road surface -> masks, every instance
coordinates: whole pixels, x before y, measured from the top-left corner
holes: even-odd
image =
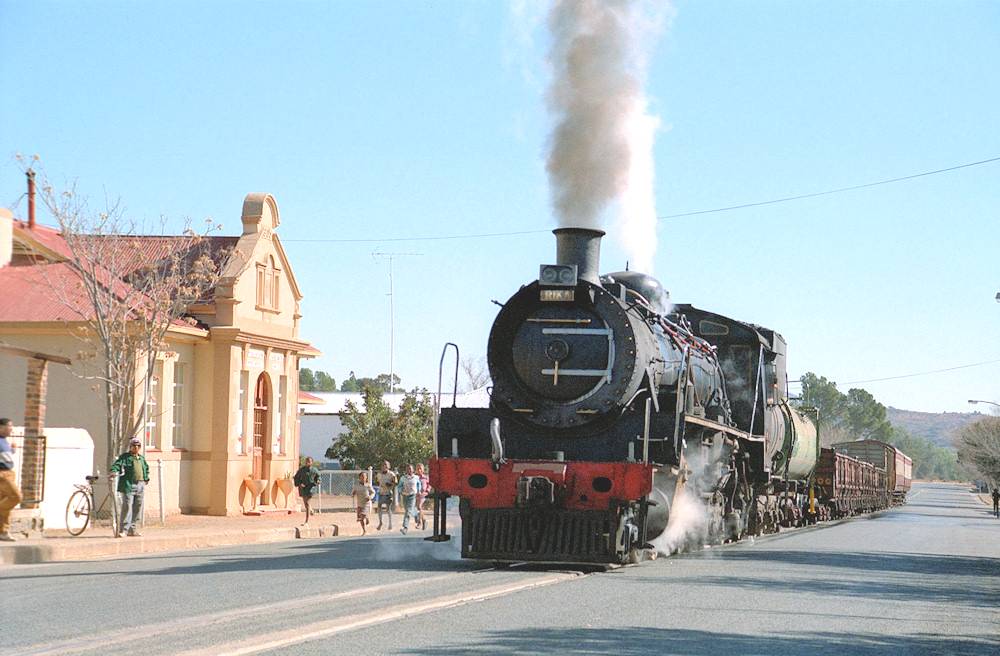
[[[838,654],[1000,654],[1000,522],[964,487],[947,484],[917,484],[906,505],[871,516],[790,531],[756,540],[599,573],[518,567],[502,570],[457,559],[454,544],[435,545],[396,534],[360,539],[286,543],[92,562],[10,567],[0,570],[3,605],[0,639],[4,654],[106,654],[137,650],[144,654],[311,654],[615,654]]]

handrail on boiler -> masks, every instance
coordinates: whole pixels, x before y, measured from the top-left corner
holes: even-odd
[[[435,399],[435,405],[433,417],[433,429],[432,427],[434,455],[436,459],[439,455],[438,450],[438,424],[441,405],[442,386],[443,376],[443,363],[449,347],[453,347],[455,354],[455,370],[452,408],[456,407],[457,403],[457,388],[459,369],[459,348],[455,343],[447,342],[443,348],[439,364],[439,373],[437,395]]]

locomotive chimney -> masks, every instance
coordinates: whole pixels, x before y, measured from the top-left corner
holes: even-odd
[[[553,230],[557,240],[557,264],[564,265],[577,265],[578,279],[587,281],[600,286],[599,275],[600,243],[605,233],[599,229],[575,228],[560,228]]]
[[[35,172],[30,169],[26,171],[27,183],[28,209],[28,229],[34,229],[36,224],[35,213]]]

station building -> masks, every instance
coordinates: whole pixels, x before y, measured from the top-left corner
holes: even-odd
[[[147,514],[157,512],[160,497],[166,513],[236,514],[254,504],[281,503],[280,487],[297,470],[299,453],[298,376],[299,360],[320,354],[299,336],[302,294],[277,233],[281,221],[275,199],[267,193],[251,193],[243,200],[241,236],[209,236],[210,248],[224,254],[224,266],[212,297],[188,308],[185,318],[171,325],[155,368],[146,411],[145,454],[152,470],[146,496]],[[109,460],[104,383],[94,378],[101,368],[84,322],[71,308],[86,305],[85,299],[67,299],[79,285],[65,284],[74,275],[66,263],[69,248],[58,230],[37,224],[32,216],[18,221],[9,210],[0,209],[0,347],[0,364],[5,374],[0,380],[0,415],[9,417],[28,434],[44,434],[46,426],[83,428],[94,438],[93,462],[79,463],[82,475],[101,470],[102,479]],[[142,253],[135,267],[154,264],[187,242],[178,236],[131,237],[130,247]],[[21,483],[26,499],[38,494],[41,482],[23,474]],[[39,460],[26,440],[21,457]],[[142,416],[141,393],[134,412]],[[44,500],[65,507],[66,499]],[[47,355],[32,359],[30,352]]]

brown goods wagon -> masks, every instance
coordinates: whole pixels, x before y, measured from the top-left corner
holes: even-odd
[[[822,448],[816,470],[814,481],[817,497],[820,503],[828,507],[834,518],[852,514],[860,509],[863,483],[862,478],[863,474],[861,461],[828,448]]]
[[[837,451],[870,463],[886,472],[887,484],[890,488],[889,492],[898,503],[904,500],[912,481],[912,460],[897,448],[879,440],[859,440],[834,444],[833,448]]]

